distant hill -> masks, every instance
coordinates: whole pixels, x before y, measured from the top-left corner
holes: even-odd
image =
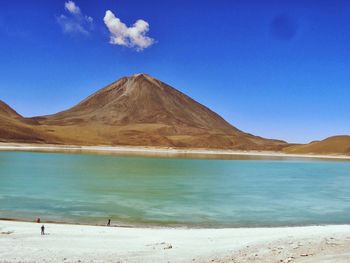
[[[217,114],[179,91],[160,81],[146,74],[138,74],[122,78],[93,94],[75,106],[65,111],[56,114],[25,119],[7,106],[2,110],[9,113],[3,118],[0,114],[0,119],[7,119],[16,120],[15,126],[5,128],[14,131],[22,125],[33,130],[33,139],[49,143],[84,145],[118,145],[151,146],[197,148],[235,149],[244,150],[280,150],[288,144],[284,141],[261,138],[244,132],[234,127]],[[5,137],[0,134],[0,140],[17,141],[16,137],[12,139],[8,132]],[[31,133],[27,130],[26,135],[30,137]]]
[[[302,145],[296,145],[287,147],[283,150],[287,153],[292,153],[309,154],[307,153],[316,154],[339,154],[350,155],[350,136],[349,136],[343,135],[345,136],[333,136],[321,141],[315,141],[308,144]]]
[[[37,124],[35,120],[28,119],[24,118],[11,108],[7,104],[0,100],[0,142],[8,142],[31,143],[51,143],[58,142],[59,140],[37,128]]]
[[[2,101],[0,99],[0,117],[5,118],[22,118],[22,116],[20,115],[8,105]]]

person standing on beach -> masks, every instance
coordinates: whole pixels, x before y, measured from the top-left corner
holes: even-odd
[[[109,219],[107,225],[108,226],[110,226],[111,220],[112,219]]]
[[[45,235],[45,227],[43,224],[41,227],[41,235]]]

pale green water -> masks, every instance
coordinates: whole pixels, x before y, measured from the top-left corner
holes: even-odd
[[[144,224],[228,227],[229,226],[275,226],[279,225],[332,224],[350,223],[350,162],[334,161],[304,160],[206,160],[109,156],[97,155],[19,152],[0,152],[0,217],[32,220],[38,217],[47,220],[88,223],[101,223],[111,217],[112,221],[128,224]]]

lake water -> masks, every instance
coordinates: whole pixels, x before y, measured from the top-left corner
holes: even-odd
[[[30,220],[40,217],[45,220],[99,224],[105,223],[108,218],[112,218],[112,222],[135,225],[175,225],[217,227],[297,225],[322,224],[335,224],[350,223],[350,162],[301,159],[263,160],[248,160],[238,156],[238,160],[222,160],[112,156],[102,155],[20,152],[0,152],[0,218],[12,218]]]

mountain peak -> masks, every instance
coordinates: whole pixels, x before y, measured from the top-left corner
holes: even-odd
[[[147,81],[156,86],[162,85],[161,84],[162,82],[148,74],[142,73],[137,73],[139,74],[135,74],[128,78],[129,80],[136,81]]]
[[[21,117],[6,104],[0,101],[0,139],[13,140],[39,141],[53,143],[59,143],[77,145],[123,145],[204,148],[237,149],[247,150],[252,149],[277,150],[286,145],[283,141],[265,139],[248,134],[234,127],[213,111],[176,89],[145,73],[138,73],[121,79],[99,90],[71,108],[55,114],[27,119]],[[15,139],[13,135],[14,130],[22,131]]]
[[[135,74],[134,74],[130,77],[132,78],[136,78],[140,77],[147,78],[154,78],[149,75],[145,73],[137,73]]]
[[[254,136],[243,132],[234,127],[213,111],[176,89],[145,73],[138,73],[121,79],[101,89],[70,109],[52,115],[34,118],[42,125],[51,127],[54,133],[64,140],[70,140],[70,144],[97,144],[157,146],[203,148],[250,149],[277,149],[283,146],[285,142],[270,140]],[[78,134],[74,135],[79,127],[83,127],[84,138]]]
[[[21,118],[22,116],[20,115],[8,105],[4,102],[1,99],[0,101],[0,115],[10,117],[16,117]]]

